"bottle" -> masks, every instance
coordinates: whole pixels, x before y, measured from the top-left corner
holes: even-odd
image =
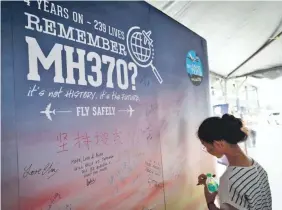
[[[207,176],[206,184],[207,184],[208,191],[211,193],[218,191],[218,188],[219,186],[216,180],[211,173],[208,173]]]

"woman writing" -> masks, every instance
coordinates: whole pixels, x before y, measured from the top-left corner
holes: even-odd
[[[266,171],[255,161],[251,158],[245,155],[237,143],[239,143],[246,140],[248,136],[247,134],[247,130],[243,125],[242,121],[238,118],[236,118],[232,115],[225,114],[222,118],[216,117],[207,118],[200,126],[198,130],[198,136],[206,151],[210,154],[218,158],[225,156],[229,163],[228,167],[220,179],[219,188],[218,193],[212,193],[208,192],[206,184],[206,176],[202,174],[199,177],[198,185],[205,185],[205,194],[206,200],[209,210],[272,210],[272,201],[268,178]],[[219,198],[220,208],[217,207],[214,202],[217,194]]]

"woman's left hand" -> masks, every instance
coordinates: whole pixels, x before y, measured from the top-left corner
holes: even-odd
[[[204,189],[205,199],[206,197],[206,202],[209,203],[214,202],[216,197],[218,193],[219,192],[215,192],[211,193],[208,191],[207,185],[205,185]]]

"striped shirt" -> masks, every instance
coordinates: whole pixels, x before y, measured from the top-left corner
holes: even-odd
[[[272,200],[268,177],[267,173],[255,160],[253,165],[249,167],[233,167],[229,166],[224,173],[220,179],[219,193],[218,193],[221,207],[225,203],[230,205],[240,210],[272,210]]]

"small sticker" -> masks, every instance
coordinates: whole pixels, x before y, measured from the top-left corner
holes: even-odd
[[[186,69],[189,77],[191,81],[195,86],[199,86],[201,83],[203,79],[203,69],[202,64],[200,58],[199,58],[194,50],[192,50],[188,52],[186,58]]]

